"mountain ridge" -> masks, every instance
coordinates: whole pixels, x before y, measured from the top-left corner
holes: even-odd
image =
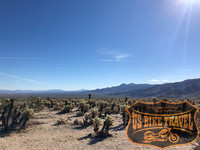
[[[87,97],[88,93],[92,93],[93,97],[122,97],[126,96],[133,97],[147,98],[152,97],[156,97],[160,98],[164,97],[169,98],[182,98],[187,97],[196,98],[200,98],[200,78],[195,78],[197,79],[189,79],[182,81],[170,83],[158,84],[139,84],[131,83],[127,84],[123,83],[118,86],[115,86],[98,89],[92,90],[84,90],[84,89],[73,91],[67,91],[58,89],[42,90],[13,90],[15,91],[7,90],[0,90],[0,96],[41,96],[46,97],[44,96],[63,97]]]

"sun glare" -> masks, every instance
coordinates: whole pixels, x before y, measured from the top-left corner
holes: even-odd
[[[190,4],[197,3],[198,2],[199,4],[200,0],[181,0],[182,2]]]

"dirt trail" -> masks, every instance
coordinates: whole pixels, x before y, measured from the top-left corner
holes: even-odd
[[[98,150],[141,150],[159,150],[158,148],[147,146],[140,146],[132,143],[126,138],[125,131],[125,126],[120,125],[121,123],[121,119],[119,115],[114,115],[115,121],[114,125],[110,132],[113,136],[112,138],[102,139],[92,139],[88,137],[88,134],[93,132],[92,127],[82,128],[78,125],[72,125],[74,120],[77,119],[74,112],[69,114],[57,115],[57,111],[50,111],[46,109],[46,110],[40,112],[35,114],[35,118],[30,121],[30,125],[37,122],[42,124],[32,125],[24,131],[17,133],[12,133],[11,135],[4,137],[0,137],[0,150]],[[166,149],[167,150],[191,150],[198,144],[196,143],[183,146],[179,146]],[[56,121],[61,117],[65,119],[70,118],[67,124],[55,126]],[[80,120],[80,116],[78,119]]]

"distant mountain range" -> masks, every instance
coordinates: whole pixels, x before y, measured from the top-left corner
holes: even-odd
[[[70,92],[81,92],[86,90],[81,90],[71,91],[67,91],[59,89],[51,89],[49,90],[0,90],[0,93],[8,94],[9,93],[55,93]]]
[[[42,96],[63,97],[86,97],[90,92],[95,97],[122,97],[126,96],[140,98],[146,98],[155,97],[153,96],[160,98],[166,97],[167,98],[183,98],[187,97],[192,98],[200,98],[200,78],[198,79],[191,79],[185,80],[181,82],[170,83],[160,84],[136,84],[132,83],[128,84],[122,84],[118,86],[109,87],[100,89],[92,90],[88,90],[66,91],[57,89],[47,90],[41,90],[37,91],[29,90],[17,90],[13,91],[7,90],[0,90],[0,96]]]

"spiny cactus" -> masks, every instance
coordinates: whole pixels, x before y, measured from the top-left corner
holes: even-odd
[[[71,112],[74,106],[75,105],[71,104],[64,107],[64,109],[59,113],[67,113]]]
[[[111,111],[112,112],[110,107],[106,107],[105,110],[105,117],[108,113],[108,115],[111,115]]]
[[[99,104],[99,116],[100,118],[104,109],[105,108],[109,106],[109,103],[104,101],[101,101]]]
[[[93,119],[95,117],[98,115],[98,108],[92,108],[90,111]]]
[[[158,98],[154,97],[153,98],[152,96],[151,101],[155,102],[154,103],[158,101]]]
[[[101,121],[99,117],[98,119],[97,115],[93,120],[93,123],[94,131],[97,135],[98,134],[100,125],[101,125]]]
[[[115,106],[112,111],[113,114],[118,114],[120,111],[120,106],[118,105],[119,106]]]
[[[122,120],[124,125],[127,125],[129,121],[129,116],[127,110],[126,112],[127,105],[123,105],[121,106],[121,110]]]
[[[23,120],[24,120],[21,126],[21,128],[24,128],[28,120],[34,116],[34,110],[32,109],[26,108],[23,113],[22,116]]]
[[[80,103],[80,106],[82,115],[84,115],[87,111],[88,113],[89,109],[90,105],[88,103],[87,105],[85,101],[84,101]]]
[[[89,100],[88,103],[90,106],[90,108],[96,107],[97,106],[97,102],[94,100]]]
[[[17,108],[14,104],[14,100],[12,98],[9,105],[5,106],[1,116],[0,119],[2,122],[3,131],[8,132],[17,128],[18,126],[21,130],[21,128],[24,128],[28,120],[32,117],[33,117],[34,113],[33,109],[31,109],[27,108],[23,111],[19,109],[19,105]]]
[[[92,122],[91,123],[92,115],[91,113],[86,113],[84,117],[84,118],[83,122],[85,126],[87,126],[91,124]]]
[[[91,93],[88,94],[89,99],[90,101],[92,94]]]
[[[117,105],[116,102],[113,102],[111,106],[111,107],[112,113],[114,109]]]
[[[55,105],[53,100],[51,100],[50,103],[50,107],[48,108],[53,108],[54,106]]]
[[[128,101],[128,97],[126,95],[125,100],[126,103]]]
[[[110,126],[112,126],[114,122],[114,118],[110,115],[107,115],[104,122],[103,126],[101,130],[98,134],[99,137],[108,137],[112,135],[110,134],[109,133]]]

